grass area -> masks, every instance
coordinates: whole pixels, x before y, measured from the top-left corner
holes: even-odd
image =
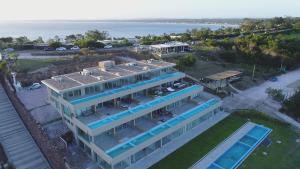
[[[18,59],[15,66],[14,67],[15,71],[24,73],[36,70],[40,68],[46,67],[52,64],[57,63],[63,60],[61,59]]]
[[[269,118],[260,113],[252,111],[244,111],[235,113],[197,137],[150,168],[153,169],[185,169],[189,167],[201,158],[241,126],[249,119],[254,122],[264,125],[273,129],[273,131],[270,136],[272,141],[272,145],[268,147],[259,146],[239,168],[256,169],[271,169],[278,168],[283,169],[294,168],[292,169],[300,168],[300,143],[296,143],[295,139],[300,138],[300,133],[297,133],[288,125]],[[282,144],[276,144],[277,139],[278,140],[282,141]],[[268,152],[267,156],[262,155],[262,152]]]
[[[282,34],[278,36],[282,36],[287,39],[295,39],[300,40],[300,33],[299,32],[295,32],[295,33],[286,34]]]

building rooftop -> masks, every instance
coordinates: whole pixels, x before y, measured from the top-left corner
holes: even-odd
[[[208,79],[215,80],[222,80],[235,76],[239,75],[242,73],[239,71],[226,71],[218,73],[205,77]]]
[[[145,72],[157,69],[161,69],[175,66],[175,64],[167,62],[155,60],[144,60],[142,61],[138,61],[116,65],[115,65],[114,61],[107,61],[99,62],[99,67],[92,67],[83,69],[81,72],[77,72],[53,77],[51,79],[43,80],[42,82],[49,87],[54,90],[58,92],[68,89],[74,88],[82,86],[100,82],[104,82],[117,79],[128,76],[132,76],[138,74],[145,73]]]
[[[185,46],[189,46],[189,44],[181,42],[175,41],[171,42],[168,42],[163,44],[151,45],[151,47],[156,48],[167,48],[174,47]]]

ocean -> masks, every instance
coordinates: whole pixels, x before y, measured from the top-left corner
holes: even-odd
[[[219,29],[224,26],[235,26],[237,25],[219,24],[190,23],[177,23],[155,22],[144,22],[106,21],[2,21],[0,24],[0,37],[6,37],[10,36],[13,37],[26,36],[32,40],[37,38],[40,36],[45,40],[52,38],[57,35],[61,38],[71,34],[83,34],[87,31],[97,29],[101,31],[107,31],[111,37],[121,37],[132,38],[136,36],[157,35],[161,35],[165,33],[169,34],[172,33],[181,33],[194,28],[210,28],[211,30],[215,30]]]

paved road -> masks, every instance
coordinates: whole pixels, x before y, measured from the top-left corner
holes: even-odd
[[[269,87],[279,89],[283,89],[284,93],[290,96],[294,93],[296,87],[300,85],[300,68],[291,72],[278,76],[278,82],[273,82],[267,81],[260,85],[240,92],[232,97],[232,96],[227,97],[223,99],[224,103],[224,107],[229,110],[240,109],[255,109],[266,113],[271,116],[282,120],[291,124],[299,129],[300,129],[300,123],[297,122],[284,114],[280,113],[279,111],[281,104],[271,99],[266,92],[266,89]]]
[[[17,113],[6,94],[2,86],[0,84],[0,141],[4,148],[7,154],[10,161],[12,161],[16,169],[51,169],[47,161],[36,144],[20,118]]]
[[[65,55],[32,55],[32,53],[43,53],[43,51],[41,50],[28,50],[26,51],[20,51],[18,52],[19,56],[18,58],[21,59],[40,59],[57,58],[72,58],[73,56],[73,54]],[[105,49],[96,49],[97,52],[115,52],[127,50],[130,48],[128,47],[115,47],[117,48]],[[79,52],[69,50],[66,52],[70,52],[81,53],[78,51]],[[64,51],[61,52],[64,53]],[[54,52],[56,52],[55,50]],[[47,53],[46,51],[45,53]],[[57,53],[59,53],[58,51]]]

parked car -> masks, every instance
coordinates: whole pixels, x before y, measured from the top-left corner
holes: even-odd
[[[14,49],[12,48],[7,48],[3,50],[6,52],[14,52]]]
[[[42,50],[47,51],[54,51],[54,48],[50,47],[46,47]]]
[[[110,49],[114,47],[111,45],[107,45],[103,47],[106,49]]]
[[[57,50],[55,51],[66,51],[66,48],[64,47],[60,47],[55,49]]]
[[[33,83],[29,88],[29,90],[33,90],[38,89],[42,87],[41,84],[37,83]]]
[[[272,82],[277,82],[278,80],[278,78],[277,77],[273,77],[269,80]]]
[[[73,46],[73,47],[69,49],[74,50],[76,51],[81,49],[77,46]]]

